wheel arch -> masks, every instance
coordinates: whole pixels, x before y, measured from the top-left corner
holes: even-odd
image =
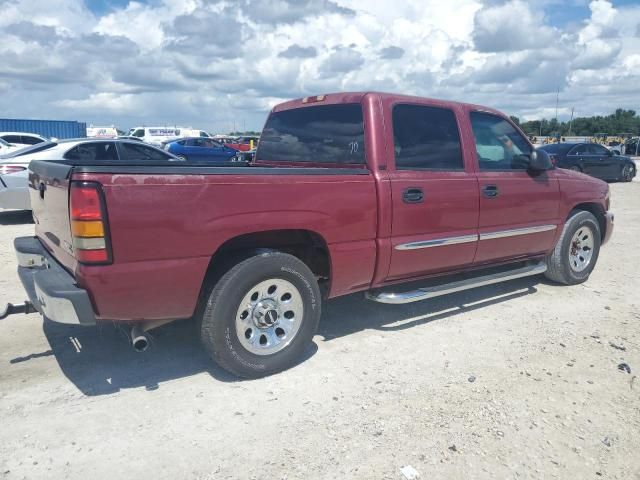
[[[574,206],[567,216],[566,221],[577,212],[584,211],[590,212],[597,219],[600,229],[601,240],[604,240],[606,236],[606,230],[607,226],[606,217],[606,213],[603,207],[599,203],[591,202],[584,202],[578,204]]]
[[[326,240],[318,233],[310,230],[296,229],[287,229],[283,230],[270,230],[238,235],[229,239],[221,245],[211,257],[205,275],[200,294],[200,300],[211,285],[215,283],[230,269],[239,262],[254,255],[269,251],[277,251],[290,254],[296,257],[306,264],[319,280],[322,295],[326,296],[330,290],[331,274],[331,264],[330,251]]]

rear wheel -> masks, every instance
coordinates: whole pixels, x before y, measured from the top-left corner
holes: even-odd
[[[561,235],[554,249],[546,258],[547,269],[545,276],[553,281],[567,285],[573,285],[585,282],[594,268],[598,258],[601,240],[600,228],[597,220],[590,212],[582,211],[575,211],[566,222]]]
[[[304,263],[294,256],[278,252],[270,252],[251,257],[237,264],[224,275],[211,290],[201,320],[201,340],[212,358],[223,368],[238,376],[246,378],[256,378],[282,371],[296,364],[302,357],[316,331],[320,315],[320,292],[314,275]]]
[[[621,179],[626,182],[631,182],[633,179],[635,175],[635,170],[634,166],[630,164],[627,164],[622,167],[621,172]]]

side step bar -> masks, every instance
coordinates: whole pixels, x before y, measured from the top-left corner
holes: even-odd
[[[489,285],[520,278],[544,273],[547,269],[546,263],[539,261],[519,268],[496,273],[429,287],[420,288],[415,290],[399,293],[384,292],[376,293],[368,292],[364,294],[367,299],[381,303],[390,304],[406,304],[452,293]]]

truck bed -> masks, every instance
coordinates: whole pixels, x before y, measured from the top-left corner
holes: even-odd
[[[95,162],[91,165],[62,161],[36,161],[30,165],[30,191],[37,236],[54,258],[75,277],[79,286],[91,292],[94,286],[100,285],[100,296],[92,299],[97,318],[110,320],[180,318],[192,316],[209,262],[226,241],[249,233],[280,231],[309,231],[326,242],[332,266],[340,264],[333,272],[329,297],[369,288],[376,262],[377,197],[374,176],[365,168],[236,167],[187,164],[127,165],[111,162]],[[72,252],[68,195],[70,182],[99,182],[104,193],[113,257],[111,265],[92,266],[79,263]]]

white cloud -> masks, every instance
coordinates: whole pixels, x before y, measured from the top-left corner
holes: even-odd
[[[640,20],[640,6],[615,7],[606,0],[592,0],[584,17],[565,27],[551,26],[543,8],[562,9],[561,0],[484,0],[381,0],[374,2],[367,0],[161,0],[133,2],[97,17],[79,0],[17,0],[4,4],[0,25],[3,68],[0,72],[5,116],[31,116],[71,118],[128,127],[134,124],[173,123],[216,129],[246,123],[247,128],[260,128],[270,107],[281,100],[339,90],[385,90],[485,104],[522,117],[548,112],[554,106],[557,88],[561,90],[561,112],[579,101],[585,113],[605,113],[619,107],[633,108],[637,102],[637,86],[640,82],[640,38],[636,33]]]

